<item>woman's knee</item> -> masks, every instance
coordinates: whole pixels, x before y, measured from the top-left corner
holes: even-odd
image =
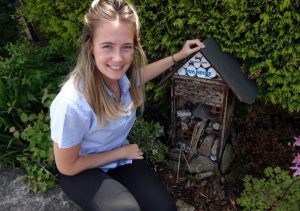
[[[141,210],[139,205],[136,200],[133,196],[126,188],[116,181],[112,179],[106,179],[108,180],[104,180],[102,184],[94,196],[92,200],[92,204],[100,210],[107,211],[105,210],[114,211],[139,211]]]
[[[97,169],[93,170],[88,170],[78,174],[74,176],[66,176],[62,175],[60,178],[60,184],[65,193],[78,205],[84,210],[91,211],[140,211],[140,207],[136,200],[128,190],[121,184],[115,180],[111,178]]]

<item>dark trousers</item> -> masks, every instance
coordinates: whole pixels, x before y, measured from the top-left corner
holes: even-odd
[[[123,165],[111,170],[106,173],[97,168],[84,171],[74,176],[61,175],[60,180],[60,184],[64,192],[77,204],[86,211],[139,211],[175,211],[176,207],[174,201],[155,173],[149,168],[144,160],[134,160],[132,164]]]

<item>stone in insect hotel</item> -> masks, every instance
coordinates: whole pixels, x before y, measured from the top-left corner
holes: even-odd
[[[241,101],[249,104],[254,103],[258,89],[255,83],[246,76],[241,69],[237,61],[230,55],[223,52],[218,44],[213,38],[204,40],[205,48],[186,59],[178,63],[173,69],[172,82],[172,141],[172,149],[168,152],[169,162],[172,167],[172,164],[177,172],[178,168],[178,162],[180,156],[180,169],[184,169],[200,178],[211,176],[219,172],[225,174],[234,156],[233,150],[234,138],[231,131],[235,97]]]

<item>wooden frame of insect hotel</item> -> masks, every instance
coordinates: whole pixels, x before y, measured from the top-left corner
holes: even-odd
[[[254,82],[245,76],[236,60],[228,54],[224,53],[212,37],[202,42],[207,46],[179,63],[173,69],[171,90],[172,108],[172,145],[175,146],[170,154],[175,153],[184,155],[188,164],[190,173],[203,173],[210,176],[220,169],[220,165],[223,159],[224,151],[227,146],[232,147],[229,142],[230,132],[234,110],[235,96],[241,101],[248,103],[254,103],[258,88]]]

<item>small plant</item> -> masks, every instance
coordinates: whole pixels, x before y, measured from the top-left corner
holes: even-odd
[[[143,151],[147,157],[153,163],[157,163],[164,160],[166,151],[167,151],[167,146],[160,142],[159,137],[163,136],[164,133],[163,128],[159,123],[149,122],[145,121],[142,117],[139,116],[136,121],[129,135],[129,139],[131,143],[135,143],[139,145],[139,146]]]
[[[62,40],[53,41],[46,46],[42,46],[21,40],[14,44],[11,43],[6,45],[5,50],[9,54],[4,58],[0,58],[0,152],[0,167],[10,165],[24,168],[32,187],[33,191],[43,191],[54,186],[57,172],[54,161],[52,149],[52,141],[50,140],[49,117],[48,111],[51,100],[53,100],[53,94],[48,94],[57,92],[58,86],[61,82],[73,63],[75,56],[74,48],[68,43]]]
[[[265,173],[265,177],[261,179],[254,178],[247,175],[244,180],[245,189],[242,193],[240,198],[237,199],[237,203],[242,206],[246,210],[286,210],[290,211],[294,210],[296,211],[300,210],[300,157],[299,152],[293,161],[294,166],[291,167],[291,169],[296,170],[292,177],[288,171],[281,170],[279,167],[273,168],[271,167],[267,167],[264,172]],[[295,141],[294,146],[300,146],[300,136],[297,137],[294,137]]]
[[[55,186],[57,173],[55,165],[53,153],[52,142],[50,138],[50,121],[49,112],[40,111],[38,114],[33,113],[29,114],[19,111],[20,118],[24,126],[21,128],[10,127],[10,131],[13,135],[19,142],[23,142],[26,146],[22,152],[16,156],[16,159],[21,166],[26,172],[26,177],[29,181],[32,189],[35,192],[40,191],[44,191]],[[46,91],[43,98],[43,103],[45,107],[49,108],[49,104],[53,99],[55,94],[50,94],[48,95]]]
[[[49,114],[42,111],[38,114],[32,114],[28,115],[24,113],[21,114],[22,121],[28,125],[22,130],[20,134],[20,138],[28,143],[28,147],[22,151],[24,152],[16,157],[21,165],[25,170],[28,178],[31,184],[32,189],[34,192],[41,191],[45,191],[49,188],[54,187],[56,178],[54,173],[55,171],[55,166],[52,146],[52,142],[50,139]],[[18,136],[18,131],[15,131],[13,135]]]
[[[294,173],[293,175],[296,176],[300,176],[300,155],[298,152],[296,157],[295,155],[295,158],[292,163],[295,165],[290,168],[296,171]],[[294,143],[293,147],[298,146],[300,146],[300,134],[298,137],[294,137],[295,142]]]

